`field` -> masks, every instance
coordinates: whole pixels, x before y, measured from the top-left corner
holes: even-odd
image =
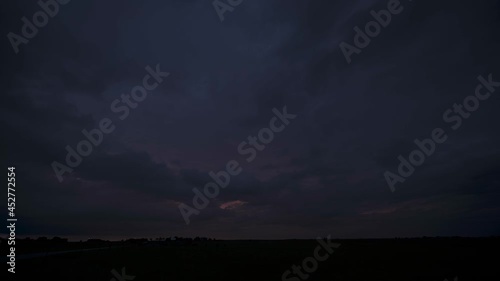
[[[134,275],[134,281],[189,280],[282,280],[283,273],[294,265],[301,265],[304,259],[312,256],[315,249],[319,244],[314,240],[285,240],[281,241],[174,241],[129,245],[114,245],[110,248],[83,252],[75,252],[38,258],[20,259],[16,261],[16,274],[9,274],[19,280],[110,280],[121,281],[130,280]],[[383,281],[418,280],[435,281],[452,280],[456,277],[460,280],[500,280],[499,261],[500,239],[494,238],[473,239],[459,238],[427,238],[421,239],[363,240],[335,240],[340,246],[324,261],[318,261],[317,270],[308,274],[307,280],[366,280]],[[112,269],[121,274],[123,267],[128,278],[120,280],[112,275]],[[297,276],[289,275],[288,280],[304,280]]]

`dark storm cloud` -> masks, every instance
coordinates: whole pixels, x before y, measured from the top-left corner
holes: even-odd
[[[384,171],[397,169],[399,154],[407,156],[415,147],[413,139],[428,138],[435,127],[450,128],[441,118],[444,111],[474,92],[477,76],[491,74],[500,81],[498,30],[499,26],[498,1],[401,2],[404,8],[349,65],[338,45],[343,41],[352,43],[355,26],[363,27],[371,18],[370,11],[385,8],[388,1],[245,1],[220,21],[210,1],[70,1],[16,56],[5,37],[2,46],[2,81],[4,86],[1,116],[8,165],[17,165],[21,200],[18,214],[25,218],[22,232],[28,235],[67,235],[73,237],[110,237],[183,235],[228,238],[305,238],[327,233],[340,237],[378,237],[434,235],[498,235],[499,135],[497,125],[500,100],[496,92],[456,131],[447,130],[448,140],[392,194],[383,176]],[[49,165],[54,161],[64,161],[66,144],[74,147],[83,137],[80,130],[96,128],[103,117],[111,118],[117,128],[60,184]],[[207,173],[222,170],[232,158],[240,163],[244,172],[232,178],[229,186],[186,226],[177,207],[180,202],[192,204],[193,188],[201,188],[211,180]],[[157,65],[172,74],[121,122],[109,107],[111,102],[140,82],[148,65]],[[286,107],[298,117],[249,163],[237,151],[238,144],[268,125],[274,108]],[[22,16],[31,16],[37,7],[35,2],[15,3],[2,9],[3,33],[20,31]]]

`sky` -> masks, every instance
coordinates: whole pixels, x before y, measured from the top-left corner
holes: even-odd
[[[443,114],[476,92],[480,77],[500,82],[500,1],[400,1],[400,9],[370,42],[347,59],[339,45],[344,42],[355,48],[356,26],[363,30],[374,19],[370,11],[387,10],[390,0],[325,1],[301,0],[280,1],[244,0],[219,16],[212,0],[74,1],[58,5],[59,11],[14,51],[8,33],[22,35],[23,16],[32,22],[34,14],[42,9],[36,1],[10,1],[2,6],[1,82],[3,86],[0,114],[3,170],[15,166],[17,237],[60,236],[75,239],[99,238],[114,239],[137,237],[201,236],[222,239],[296,239],[330,235],[339,238],[378,238],[436,236],[481,236],[500,235],[500,130],[500,87],[465,118],[451,112],[446,121]],[[230,183],[186,224],[179,206],[193,206],[194,188],[201,190],[212,180],[208,173],[223,171],[230,160],[238,162],[242,172],[230,178]],[[399,154],[406,158],[417,147],[413,140],[431,138],[435,128],[442,128],[446,136],[404,182],[396,182],[394,192],[389,188],[386,171],[398,176]],[[74,149],[85,137],[81,131],[99,128],[102,119],[111,120],[113,128],[81,163],[58,179],[52,163],[66,164],[67,145]],[[285,108],[294,118],[250,161],[238,151],[239,145],[269,126],[270,120]],[[143,84],[149,68],[163,72],[158,85],[121,120],[111,105],[124,94]],[[3,191],[0,206],[7,218],[7,190]],[[482,94],[489,92],[483,83]]]

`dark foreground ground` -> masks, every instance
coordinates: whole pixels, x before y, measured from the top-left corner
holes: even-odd
[[[42,280],[129,281],[135,275],[134,281],[189,280],[229,280],[282,280],[283,273],[294,265],[301,265],[305,258],[313,256],[313,252],[319,244],[314,240],[288,240],[286,241],[210,241],[188,242],[176,241],[157,243],[126,245],[112,245],[111,248],[16,260],[16,274],[7,273],[12,280]],[[324,261],[318,263],[318,269],[308,275],[307,280],[397,281],[425,280],[429,281],[458,280],[493,281],[500,280],[500,238],[469,239],[461,238],[429,238],[423,239],[368,240],[334,240],[342,245]],[[116,278],[112,273],[113,268],[121,275],[123,267],[128,278]],[[303,279],[290,275],[288,280],[298,281]]]

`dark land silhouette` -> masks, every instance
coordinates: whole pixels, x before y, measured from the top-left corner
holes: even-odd
[[[209,238],[179,238],[132,239],[120,241],[108,241],[95,239],[79,242],[70,242],[61,238],[42,238],[33,239],[18,239],[16,245],[16,274],[9,274],[17,280],[116,280],[112,272],[125,272],[128,279],[134,277],[133,281],[189,280],[281,280],[284,272],[291,269],[293,265],[301,265],[305,258],[313,256],[314,249],[318,246],[317,240],[217,240]],[[318,262],[317,270],[311,273],[305,273],[308,279],[302,279],[292,274],[285,280],[372,280],[376,281],[423,280],[429,281],[458,280],[499,280],[500,274],[498,267],[500,244],[500,237],[482,238],[429,238],[412,238],[343,240],[331,240],[341,244],[325,261]],[[7,252],[6,239],[1,239],[2,252]]]

